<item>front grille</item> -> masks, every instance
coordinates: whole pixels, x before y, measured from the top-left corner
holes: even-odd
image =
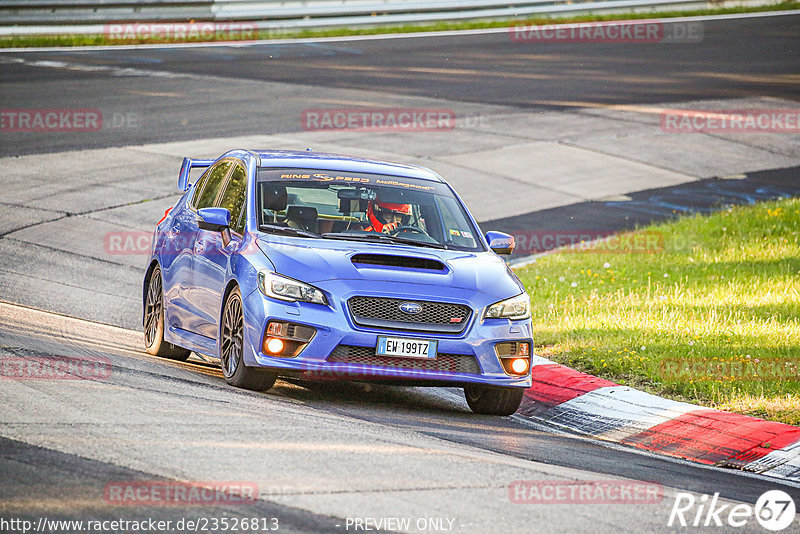
[[[476,357],[469,355],[439,353],[435,359],[408,358],[375,355],[375,347],[366,347],[347,345],[338,345],[327,359],[326,361],[390,368],[429,371],[448,372],[470,374],[480,374],[480,369]]]
[[[355,323],[362,326],[400,330],[407,330],[443,333],[459,333],[464,330],[472,314],[472,309],[464,305],[426,301],[413,301],[400,299],[373,297],[352,297],[348,302],[349,309]],[[404,303],[414,303],[421,306],[421,311],[416,314],[409,314],[401,311],[400,305]]]

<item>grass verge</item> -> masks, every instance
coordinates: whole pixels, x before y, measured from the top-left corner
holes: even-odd
[[[239,36],[224,35],[218,39],[212,36],[180,39],[146,38],[113,39],[103,35],[25,35],[0,37],[0,48],[35,47],[55,47],[124,45],[139,44],[157,44],[195,42],[213,42],[247,40],[306,38],[424,32],[508,27],[512,25],[541,25],[639,19],[670,18],[690,16],[750,13],[800,9],[800,2],[792,0],[763,6],[745,6],[695,10],[642,13],[623,13],[599,15],[559,16],[558,15],[496,20],[486,20],[455,22],[442,22],[414,25],[391,25],[366,28],[352,28],[342,27],[326,29],[284,30],[277,29],[248,32]]]
[[[663,396],[783,422],[800,426],[800,215],[800,199],[795,198],[748,206],[728,208],[710,215],[696,215],[644,228],[614,242],[620,247],[612,254],[609,246],[549,254],[516,271],[532,296],[534,339],[548,357],[565,365]],[[638,235],[645,235],[650,242],[658,235],[656,252],[640,254],[641,248],[625,248]]]

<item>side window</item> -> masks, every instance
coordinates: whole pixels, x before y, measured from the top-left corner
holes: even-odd
[[[196,207],[199,197],[202,192],[208,177],[209,171],[204,172],[196,183],[194,187],[194,191],[193,196],[191,202],[191,207]]]
[[[201,180],[204,183],[200,183],[194,198],[193,204],[196,209],[212,207],[225,178],[232,163],[229,161],[220,163],[208,170]]]
[[[222,194],[220,207],[228,209],[231,215],[231,230],[240,234],[244,234],[245,218],[240,216],[245,209],[247,188],[247,178],[246,169],[240,164],[236,164],[231,174],[225,189]]]

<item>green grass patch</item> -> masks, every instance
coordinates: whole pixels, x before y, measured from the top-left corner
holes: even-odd
[[[263,30],[241,37],[246,40],[308,38],[382,34],[443,31],[508,27],[512,25],[540,25],[639,19],[668,18],[691,16],[765,12],[800,9],[800,1],[786,1],[762,6],[745,6],[694,10],[641,13],[624,13],[593,15],[559,16],[559,15],[486,20],[448,22],[448,21],[425,24],[407,25],[392,25],[368,27],[292,30]],[[134,39],[110,39],[103,35],[28,35],[0,37],[0,48],[35,47],[57,47],[147,44],[160,44],[182,42],[213,42],[241,40],[235,36],[219,39],[209,38],[177,39],[144,38]]]
[[[748,206],[731,207],[710,215],[695,215],[637,230],[633,235],[659,236],[656,252],[616,253],[594,249],[549,254],[516,271],[532,296],[534,338],[541,353],[565,365],[659,395],[799,425],[800,421],[800,199],[794,198]]]

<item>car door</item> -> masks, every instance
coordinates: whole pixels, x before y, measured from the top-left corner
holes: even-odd
[[[179,328],[200,334],[200,313],[194,298],[195,268],[195,256],[198,251],[197,235],[199,230],[197,209],[215,206],[218,196],[233,163],[231,160],[223,160],[210,167],[198,181],[192,198],[175,218],[176,224],[171,231],[176,233],[175,241],[178,245],[177,256],[174,263],[174,285],[176,298],[170,304],[174,307],[174,311],[170,316],[170,324]]]
[[[222,298],[230,260],[232,253],[237,250],[242,241],[244,226],[244,215],[247,191],[247,172],[243,163],[237,162],[233,164],[214,206],[228,209],[231,215],[230,240],[226,245],[221,232],[200,229],[196,235],[193,273],[194,277],[191,295],[198,317],[197,333],[210,338],[216,338],[218,334],[218,322],[222,307]]]

